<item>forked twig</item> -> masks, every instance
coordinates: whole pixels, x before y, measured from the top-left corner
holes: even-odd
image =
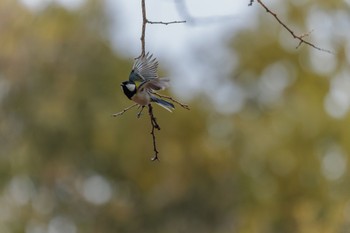
[[[301,36],[300,34],[300,38],[308,37],[314,30],[311,30],[310,32],[302,34]],[[300,40],[298,46],[297,44],[296,49],[297,49],[303,44],[301,43],[305,43],[304,42]]]

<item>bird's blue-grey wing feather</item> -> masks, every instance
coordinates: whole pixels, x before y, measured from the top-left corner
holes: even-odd
[[[171,103],[163,99],[155,97],[156,96],[151,96],[151,101],[156,103],[167,110],[171,112],[172,112],[173,108],[174,110],[175,108],[174,104]]]
[[[152,54],[148,53],[147,54],[141,57],[136,60],[133,66],[133,68],[129,76],[129,80],[132,81],[145,81],[153,79],[158,78],[157,71],[158,66],[158,62],[155,57],[154,59]]]

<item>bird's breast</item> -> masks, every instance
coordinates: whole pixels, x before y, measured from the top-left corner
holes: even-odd
[[[142,93],[137,93],[131,98],[134,102],[139,104],[143,106],[145,106],[149,104],[150,102],[150,98],[149,94],[145,92],[140,92]]]

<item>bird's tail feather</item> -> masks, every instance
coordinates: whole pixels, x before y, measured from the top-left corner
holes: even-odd
[[[167,110],[171,112],[172,112],[173,109],[175,109],[175,106],[171,103],[162,99],[152,96],[151,101],[156,103]]]

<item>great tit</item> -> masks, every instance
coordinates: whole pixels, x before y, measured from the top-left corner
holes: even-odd
[[[152,59],[152,54],[147,53],[136,60],[132,68],[132,70],[129,76],[129,80],[121,83],[121,86],[124,93],[128,98],[143,107],[148,105],[153,102],[161,106],[171,112],[175,108],[173,104],[169,102],[155,96],[154,93],[157,91],[163,90],[169,86],[169,79],[165,78],[159,78],[157,74],[158,62],[155,57]],[[141,83],[138,86],[137,83]]]

